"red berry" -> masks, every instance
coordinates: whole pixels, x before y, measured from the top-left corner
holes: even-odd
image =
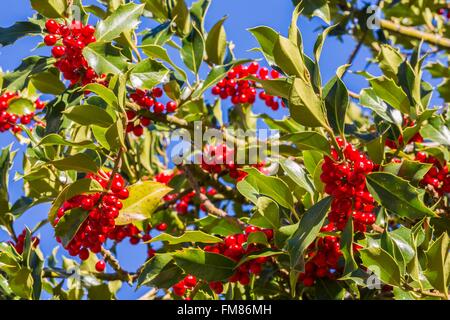
[[[153,109],[154,107],[154,112],[156,113],[160,113],[164,111],[164,104],[163,104],[159,102],[158,102],[154,105]]]
[[[51,46],[55,45],[58,40],[58,38],[54,35],[47,35],[46,37],[45,35],[44,42],[47,46]]]
[[[192,288],[196,286],[197,282],[197,280],[195,276],[191,275],[187,275],[184,280],[185,287],[186,286]]]
[[[223,286],[222,282],[210,282],[210,284],[209,285],[212,290],[217,294],[221,294],[223,291]]]
[[[94,202],[91,198],[87,198],[87,197],[83,199],[81,203],[81,207],[85,210],[91,210],[94,206]]]
[[[54,34],[58,33],[58,32],[60,28],[59,22],[58,24],[55,20],[49,19],[51,20],[47,20],[45,24],[46,29],[49,33]]]
[[[66,51],[66,48],[62,46],[56,46],[52,48],[52,54],[55,58],[59,58],[65,55]]]
[[[100,260],[96,263],[95,267],[96,271],[101,272],[103,272],[104,271],[106,267],[106,263],[102,260]]]
[[[89,257],[89,253],[88,249],[84,248],[79,252],[79,258],[84,261],[88,259]]]
[[[304,286],[309,287],[313,286],[314,284],[314,280],[315,282],[314,278],[310,277],[306,277],[303,281]]]
[[[175,112],[177,107],[177,103],[175,101],[171,101],[166,104],[166,111],[169,113]]]
[[[275,70],[271,70],[270,74],[273,79],[275,79],[279,78],[280,75],[279,72]]]
[[[123,200],[128,198],[129,196],[129,192],[127,188],[124,188],[118,192],[118,198]]]
[[[166,230],[168,226],[167,224],[163,222],[164,223],[158,223],[160,224],[156,225],[156,229],[159,231],[161,231],[161,232]]]
[[[147,118],[144,117],[140,119],[140,122],[141,126],[146,127],[150,125],[151,124],[151,120]]]
[[[94,27],[90,25],[86,25],[82,30],[82,33],[84,37],[89,37],[93,35],[96,31],[95,27]]]
[[[133,127],[133,134],[138,137],[142,136],[144,132],[144,128],[140,125]]]
[[[159,98],[160,97],[163,95],[163,92],[161,88],[156,87],[152,89],[152,93],[153,97]]]
[[[173,291],[175,295],[180,296],[180,297],[184,295],[186,291],[186,289],[183,283],[178,283],[174,286],[173,287]]]

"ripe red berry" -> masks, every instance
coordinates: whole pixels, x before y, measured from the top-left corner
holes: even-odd
[[[304,286],[309,287],[313,286],[315,281],[314,278],[310,277],[306,277],[303,281]]]
[[[175,295],[180,296],[180,297],[184,295],[186,291],[186,289],[183,283],[181,282],[179,283],[178,283],[174,286],[173,287],[173,291]]]
[[[209,285],[212,290],[217,294],[221,294],[223,291],[223,286],[222,282],[210,282]]]
[[[151,124],[151,120],[147,118],[143,117],[140,120],[140,122],[141,126],[146,127],[150,125]]]
[[[66,48],[62,46],[56,46],[52,48],[52,55],[56,58],[60,58],[65,55],[66,51]]]
[[[184,279],[184,283],[186,287],[192,288],[196,286],[197,282],[197,280],[195,276],[191,275],[187,275]]]
[[[94,201],[90,198],[83,198],[82,202],[81,203],[81,207],[85,210],[91,210],[94,206]]]
[[[159,231],[161,231],[161,232],[166,230],[168,226],[167,224],[163,222],[164,223],[158,223],[160,224],[156,225],[156,229]]]
[[[164,104],[163,104],[159,102],[158,102],[154,105],[153,109],[154,107],[154,112],[157,113],[162,113],[164,110]]]
[[[133,127],[133,134],[138,137],[142,136],[144,132],[144,128],[140,125]]]
[[[175,112],[177,107],[177,103],[175,101],[171,101],[166,104],[166,111],[169,113]]]
[[[58,38],[54,35],[48,35],[44,37],[44,43],[48,46],[53,46],[58,40]]]
[[[96,271],[101,272],[103,272],[104,271],[106,267],[106,263],[102,260],[100,260],[96,263],[95,267]]]
[[[82,33],[84,37],[89,37],[95,34],[96,30],[95,27],[94,27],[90,25],[86,25],[82,30]]]
[[[118,197],[123,200],[128,198],[129,196],[129,192],[127,188],[124,188],[118,192]]]
[[[158,98],[162,96],[163,94],[163,92],[161,88],[156,87],[152,89],[152,93],[153,97]]]
[[[79,252],[79,258],[84,261],[88,259],[90,254],[89,253],[88,249],[84,248]]]
[[[47,20],[45,24],[46,29],[49,33],[54,34],[58,33],[58,32],[60,28],[59,22],[58,24],[55,20],[49,19],[51,20]]]

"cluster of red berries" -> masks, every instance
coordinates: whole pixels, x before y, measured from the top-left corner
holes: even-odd
[[[247,66],[241,65],[237,66],[229,71],[226,77],[218,82],[217,85],[212,88],[212,94],[219,96],[223,101],[229,97],[230,97],[233,104],[253,104],[256,100],[257,94],[260,99],[264,101],[266,105],[275,111],[279,109],[280,102],[278,102],[276,97],[269,95],[262,91],[258,95],[257,92],[256,82],[252,80],[246,80],[245,78],[250,75],[255,76],[263,80],[279,78],[280,74],[275,70],[270,71],[264,67],[261,68],[257,62],[253,62]],[[284,106],[284,102],[280,99],[282,106]]]
[[[430,155],[428,155],[424,152],[417,152],[415,159],[416,160],[423,163],[428,163],[433,165],[423,178],[420,183],[425,186],[430,184],[441,197],[445,193],[450,193],[450,178],[449,171],[447,165],[443,165],[438,159]]]
[[[446,8],[442,8],[438,9],[438,14],[444,17],[445,18],[450,19],[450,10]]]
[[[157,100],[157,98],[161,98],[163,95],[163,91],[160,87],[156,87],[151,90],[143,90],[137,89],[134,93],[130,94],[130,99],[138,105],[140,106],[142,110],[153,110],[153,112],[158,114],[166,111],[166,113],[172,113],[176,111],[177,107],[177,103],[174,101],[168,101],[165,105]],[[127,113],[128,123],[127,128],[127,132],[133,132],[136,136],[140,136],[144,133],[144,128],[151,124],[151,120],[143,115],[138,115],[136,111],[130,109]]]
[[[248,226],[243,234],[237,234],[228,236],[224,238],[223,242],[213,245],[204,247],[204,251],[221,254],[235,261],[239,261],[246,255],[260,251],[264,246],[264,245],[253,243],[247,243],[249,234],[256,232],[263,232],[269,242],[273,239],[273,229],[263,229],[253,226]],[[228,278],[229,282],[238,282],[242,285],[248,285],[250,281],[250,274],[260,275],[263,264],[269,261],[270,257],[260,257],[241,264],[237,269],[231,278]],[[211,282],[209,285],[212,290],[218,294],[222,293],[223,287],[222,283],[218,282]]]
[[[180,281],[172,287],[173,291],[174,294],[181,297],[185,295],[188,290],[192,290],[196,285],[197,284],[197,280],[195,276],[191,275],[187,275],[184,279]]]
[[[365,232],[366,226],[375,223],[376,217],[373,212],[375,208],[375,203],[373,197],[368,191],[366,185],[366,175],[374,170],[374,163],[366,157],[366,155],[357,150],[352,144],[345,143],[343,139],[338,138],[337,142],[342,151],[345,159],[340,159],[336,150],[332,150],[332,157],[325,156],[324,162],[322,166],[322,173],[320,177],[321,181],[325,184],[325,192],[332,196],[331,210],[327,217],[331,225],[339,230],[343,230],[350,216],[353,216],[354,226],[356,231]]]
[[[13,241],[8,241],[8,243],[12,245],[19,254],[22,254],[23,252],[25,241],[26,235],[26,231],[25,228],[19,236],[17,236],[17,239],[16,243],[12,242]],[[39,245],[40,239],[37,237],[33,236],[31,239],[32,246],[35,248]]]
[[[192,200],[196,195],[195,191],[192,191],[177,200],[174,206],[178,214],[183,215],[187,214],[189,206]],[[175,175],[172,171],[172,173],[162,172],[154,176],[155,181],[168,185],[169,183]],[[213,188],[206,189],[205,187],[201,187],[201,193],[205,194],[209,196],[213,196],[217,194],[217,191]],[[176,192],[165,196],[163,201],[171,201],[179,196]],[[201,204],[200,207],[201,210],[206,211],[203,204]]]
[[[104,76],[100,77],[93,68],[89,67],[88,63],[82,53],[84,48],[91,43],[96,42],[95,33],[95,27],[88,25],[83,25],[82,22],[74,20],[71,24],[61,24],[54,20],[48,20],[45,25],[46,29],[49,34],[45,36],[44,43],[48,46],[53,46],[52,50],[52,54],[57,60],[54,65],[62,72],[64,78],[74,85],[80,82],[84,85],[94,82],[103,82]],[[62,43],[57,43],[62,39]]]
[[[78,256],[82,260],[88,259],[90,251],[96,254],[100,252],[102,245],[108,238],[120,242],[126,237],[130,237],[133,239],[138,239],[139,230],[133,225],[119,226],[115,226],[115,219],[119,216],[119,211],[123,205],[121,201],[128,198],[129,193],[125,185],[125,181],[119,174],[115,174],[112,178],[111,188],[106,194],[98,193],[75,196],[63,203],[62,207],[58,209],[57,216],[54,221],[55,227],[62,217],[69,211],[75,208],[80,208],[89,212],[89,216],[80,227],[75,236],[66,247],[71,256]],[[88,174],[85,178],[96,180],[106,189],[111,178],[111,173],[107,172],[99,171],[98,174]],[[62,241],[57,237],[58,242]]]
[[[398,139],[398,143],[395,141],[391,139],[386,139],[385,145],[392,149],[396,149],[401,145],[404,143],[402,134]],[[412,143],[414,142],[419,143],[423,142],[423,138],[419,132],[418,132],[410,139],[409,139],[408,143]],[[415,125],[415,121],[412,120],[405,116],[403,119],[403,126],[406,127],[412,127]]]
[[[10,130],[14,133],[18,133],[22,131],[18,123],[24,125],[29,125],[34,119],[34,112],[26,113],[28,114],[19,115],[8,111],[9,105],[12,101],[19,97],[19,93],[6,92],[0,96],[0,132],[5,132]],[[41,110],[45,107],[45,103],[44,103],[38,99],[34,103],[34,105],[37,110]],[[36,124],[43,125],[39,120]]]
[[[316,241],[309,246],[306,256],[307,261],[305,265],[305,272],[299,275],[299,281],[302,281],[304,286],[308,287],[313,286],[317,278],[321,278],[336,279],[336,276],[339,272],[338,262],[342,254],[340,247],[339,238],[334,236],[326,236],[316,239]]]
[[[230,177],[235,180],[240,181],[244,179],[248,174],[241,169],[244,166],[236,164],[234,158],[235,154],[234,149],[228,148],[226,144],[220,144],[216,145],[206,145],[202,157],[202,161],[201,165],[202,169],[212,174],[220,174],[228,171]],[[260,163],[250,165],[253,167],[258,169],[261,173],[266,173],[265,162],[258,162]]]

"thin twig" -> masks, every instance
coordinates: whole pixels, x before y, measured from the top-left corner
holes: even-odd
[[[416,29],[412,27],[406,27],[394,22],[388,20],[380,19],[380,27],[383,29],[419,40],[422,40],[430,44],[435,45],[443,49],[450,49],[450,39],[449,39],[437,34],[433,34],[421,31]]]
[[[127,281],[128,282],[132,280],[132,277],[130,273],[126,271],[121,267],[119,262],[110,251],[102,247],[101,250],[101,254],[102,254],[104,258],[117,273],[121,280]]]
[[[383,227],[382,229],[382,227],[375,224],[373,224],[372,227],[373,230],[379,233],[384,233],[385,231]]]
[[[216,207],[209,199],[205,194],[201,193],[200,187],[191,170],[188,166],[185,166],[185,172],[189,183],[196,193],[196,195],[205,208],[208,213],[214,216],[225,219],[233,223],[237,223],[243,227],[244,223],[238,219],[230,216],[223,210]]]
[[[192,299],[193,299],[198,292],[200,288],[203,284],[203,281],[198,281],[196,285],[192,290],[189,295],[189,298]]]
[[[72,274],[74,273],[70,273],[62,269],[58,269],[46,268],[43,271],[43,277],[48,278],[68,278],[74,275]],[[123,280],[123,277],[121,276],[117,273],[103,273],[97,272],[99,273],[94,273],[88,274],[94,276],[98,279],[108,281]]]

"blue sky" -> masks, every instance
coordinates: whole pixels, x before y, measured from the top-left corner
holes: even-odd
[[[290,0],[269,0],[213,0],[205,24],[207,31],[221,18],[226,14],[228,18],[225,24],[228,40],[232,40],[236,45],[235,53],[238,58],[262,58],[258,53],[248,51],[258,45],[247,29],[260,25],[268,25],[283,34],[287,33],[293,7]],[[344,41],[340,42],[333,38],[329,38],[324,46],[321,62],[321,68],[324,81],[333,76],[337,67],[346,63],[349,56],[355,45],[354,41],[349,37],[344,37]],[[43,48],[30,52],[41,39],[37,37],[18,40],[15,45],[0,49],[0,67],[5,71],[14,69],[24,57],[31,55],[49,55],[49,48]],[[6,27],[17,21],[23,21],[32,16],[33,12],[28,0],[15,0],[13,1],[0,1],[0,27]],[[124,268],[131,271],[136,269],[145,260],[146,252],[144,245],[132,246],[127,243],[122,243],[118,250],[119,258]],[[323,22],[317,18],[310,20],[301,18],[299,25],[303,35],[306,52],[311,56],[315,40]],[[20,232],[26,224],[31,227],[47,216],[48,205],[42,205],[31,210],[18,220],[16,224],[16,231]],[[19,151],[13,170],[21,170],[22,151],[25,146],[20,146],[10,133],[1,133],[0,138],[0,148],[12,143]],[[41,248],[47,255],[57,244],[54,240],[53,230],[47,226],[40,230]],[[344,80],[351,91],[358,92],[367,85],[361,77],[349,73]],[[368,50],[363,47],[350,70],[360,70],[364,67],[369,56]],[[145,288],[137,291],[124,285],[123,289],[119,293],[119,298],[126,299],[134,299],[140,296],[145,292]],[[11,182],[9,190],[12,202],[21,195],[21,182]],[[270,111],[264,106],[256,104],[254,108],[256,113]],[[0,241],[7,239],[6,234],[0,229]],[[286,112],[282,110],[276,113],[276,117],[282,117]],[[378,70],[374,67],[368,70],[378,75]],[[91,0],[83,0],[84,4],[96,3]],[[140,28],[152,26],[147,21]],[[65,250],[60,248],[60,254]],[[435,103],[440,103],[436,98]]]

